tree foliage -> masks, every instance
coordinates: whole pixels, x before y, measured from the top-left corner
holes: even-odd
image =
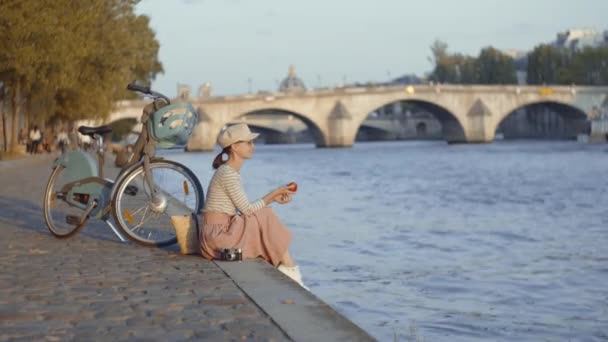
[[[491,47],[483,48],[478,57],[467,56],[459,53],[453,54],[448,53],[448,47],[446,43],[439,41],[435,41],[431,47],[431,51],[433,55],[430,59],[435,66],[429,78],[436,82],[445,83],[468,84],[509,84],[516,83],[516,76],[514,62],[512,58]]]
[[[482,49],[476,61],[478,69],[478,83],[483,84],[516,84],[517,82],[515,64],[513,58],[492,47],[488,47],[483,49]]]
[[[537,45],[528,55],[527,76],[527,84],[558,84],[560,79],[564,78],[565,69],[569,62],[569,58],[570,58],[568,50],[562,49],[546,44]]]
[[[569,76],[571,79],[564,79],[564,83],[569,82],[577,84],[600,86],[608,85],[608,47],[597,47],[599,48],[586,47],[573,55],[570,67],[569,66],[570,74],[566,74],[563,76]]]
[[[14,119],[21,109],[26,116],[36,121],[89,119],[102,118],[109,113],[115,100],[126,97],[125,85],[134,79],[147,84],[163,69],[158,59],[159,43],[150,27],[148,17],[134,14],[134,7],[139,0],[91,0],[83,1],[61,0],[3,0],[0,4],[0,79],[8,89]],[[12,129],[16,133],[16,124]]]
[[[133,118],[125,118],[127,119],[122,119],[115,121],[110,124],[112,128],[112,141],[119,141],[123,139],[127,135],[132,132],[133,128],[137,125],[137,119]]]
[[[572,84],[601,86],[608,85],[608,47],[586,47],[580,50],[572,50],[544,44],[536,47],[528,55],[527,80],[529,84]]]
[[[526,70],[528,84],[547,84],[566,85],[575,84],[582,85],[603,86],[608,85],[608,47],[587,47],[575,50],[547,44],[541,44],[537,46],[523,58],[516,61],[493,47],[487,47],[481,50],[477,57],[466,56],[458,53],[454,54],[448,53],[448,46],[444,42],[435,41],[431,47],[432,57],[428,59],[434,64],[434,68],[429,77],[432,81],[443,83],[468,84],[512,84],[517,83],[516,70]]]

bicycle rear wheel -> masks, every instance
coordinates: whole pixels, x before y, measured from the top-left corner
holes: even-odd
[[[204,201],[203,189],[197,177],[185,166],[169,160],[152,160],[150,164],[150,171],[159,196],[153,201],[152,191],[145,180],[143,165],[132,170],[119,181],[113,201],[113,213],[119,227],[123,230],[127,237],[133,241],[146,246],[161,247],[173,244],[177,241],[171,217],[198,214],[202,208]]]
[[[77,233],[86,223],[86,221],[79,224],[72,221],[69,224],[70,218],[80,218],[83,214],[85,210],[75,207],[64,200],[66,195],[62,190],[63,186],[68,182],[65,179],[65,167],[61,166],[57,166],[51,173],[43,199],[43,206],[45,223],[52,234],[59,238],[67,238]]]

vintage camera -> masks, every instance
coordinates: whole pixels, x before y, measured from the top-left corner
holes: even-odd
[[[242,249],[240,248],[223,248],[221,251],[221,260],[226,261],[242,261]]]

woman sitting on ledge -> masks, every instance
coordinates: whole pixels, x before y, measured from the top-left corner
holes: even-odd
[[[260,257],[267,261],[304,287],[299,269],[294,263],[288,251],[288,247],[293,235],[281,222],[273,210],[267,206],[274,202],[285,204],[290,202],[293,194],[286,186],[282,186],[272,191],[263,197],[251,203],[244,192],[239,172],[245,160],[252,158],[255,146],[253,140],[260,134],[251,132],[247,124],[239,124],[228,127],[221,132],[218,138],[218,143],[224,149],[217,156],[213,162],[213,167],[215,171],[208,188],[208,194],[203,211],[203,225],[200,238],[201,254],[208,259],[220,259],[222,248],[241,248],[243,259],[254,259]],[[223,159],[224,154],[228,156],[227,160]]]

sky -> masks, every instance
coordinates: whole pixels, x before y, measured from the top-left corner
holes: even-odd
[[[165,70],[152,83],[153,88],[170,96],[176,96],[178,83],[189,85],[195,95],[200,85],[210,82],[213,95],[234,95],[260,91],[275,91],[291,65],[308,88],[339,86],[344,83],[382,82],[406,74],[423,75],[432,70],[430,45],[437,39],[447,42],[449,51],[476,56],[483,47],[491,46],[501,49],[531,50],[535,45],[555,40],[556,34],[572,28],[591,28],[600,31],[608,30],[608,0],[419,0],[169,0],[142,0],[137,6],[137,12],[151,17],[151,25],[160,43],[159,58]]]

